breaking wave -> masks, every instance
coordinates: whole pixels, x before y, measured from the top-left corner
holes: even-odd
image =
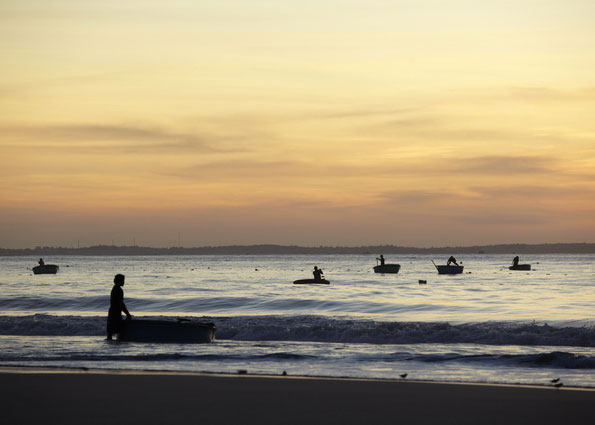
[[[595,326],[559,327],[536,323],[506,322],[490,322],[459,324],[451,324],[447,322],[385,322],[381,321],[340,319],[321,316],[241,316],[237,317],[201,317],[200,320],[216,323],[218,340],[257,341],[295,341],[380,344],[464,343],[499,345],[595,347]],[[79,336],[99,336],[105,334],[105,317],[97,316],[62,316],[43,314],[22,316],[0,316],[0,335]]]

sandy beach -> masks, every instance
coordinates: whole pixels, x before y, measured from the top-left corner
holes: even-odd
[[[393,424],[403,422],[418,424],[541,424],[547,423],[584,424],[591,420],[595,409],[595,391],[578,389],[413,382],[401,381],[361,380],[288,377],[265,377],[245,375],[223,375],[89,371],[64,371],[13,369],[0,369],[0,390],[4,408],[0,412],[0,422],[4,424],[104,424],[108,423],[145,424],[186,423],[224,424],[241,423],[318,424],[338,423],[345,424]]]

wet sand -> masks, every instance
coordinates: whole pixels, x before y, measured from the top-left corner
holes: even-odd
[[[285,377],[261,377],[246,375],[226,375],[84,371],[52,371],[0,368],[0,395],[3,407],[0,411],[0,424],[183,424],[363,424],[367,425],[384,424],[545,424],[549,423],[578,424],[590,423],[595,413],[595,391],[562,388],[431,383],[421,382]]]

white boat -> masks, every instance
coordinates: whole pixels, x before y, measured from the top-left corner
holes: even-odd
[[[195,322],[187,319],[169,320],[132,319],[123,321],[121,330],[117,339],[124,341],[139,342],[181,343],[209,343],[214,341],[216,328],[213,323],[207,323]]]

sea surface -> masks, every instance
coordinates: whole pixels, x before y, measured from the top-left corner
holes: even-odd
[[[72,256],[45,258],[46,263],[61,266],[57,275],[34,275],[30,269],[38,263],[35,257],[0,257],[0,366],[185,371],[223,373],[236,373],[241,370],[257,374],[403,379],[441,381],[549,385],[556,377],[566,386],[595,387],[595,255],[526,255],[520,263],[532,263],[533,271],[508,271],[513,256],[479,254],[460,256],[466,273],[453,276],[438,275],[431,261],[444,265],[446,258],[418,255],[387,257],[387,263],[401,263],[399,274],[374,274],[375,255],[233,256]],[[126,274],[125,301],[133,317],[170,318],[184,317],[217,324],[216,342],[209,344],[163,344],[105,341],[105,324],[114,274]],[[331,285],[292,285],[293,280],[311,277],[314,264],[322,268]]]

